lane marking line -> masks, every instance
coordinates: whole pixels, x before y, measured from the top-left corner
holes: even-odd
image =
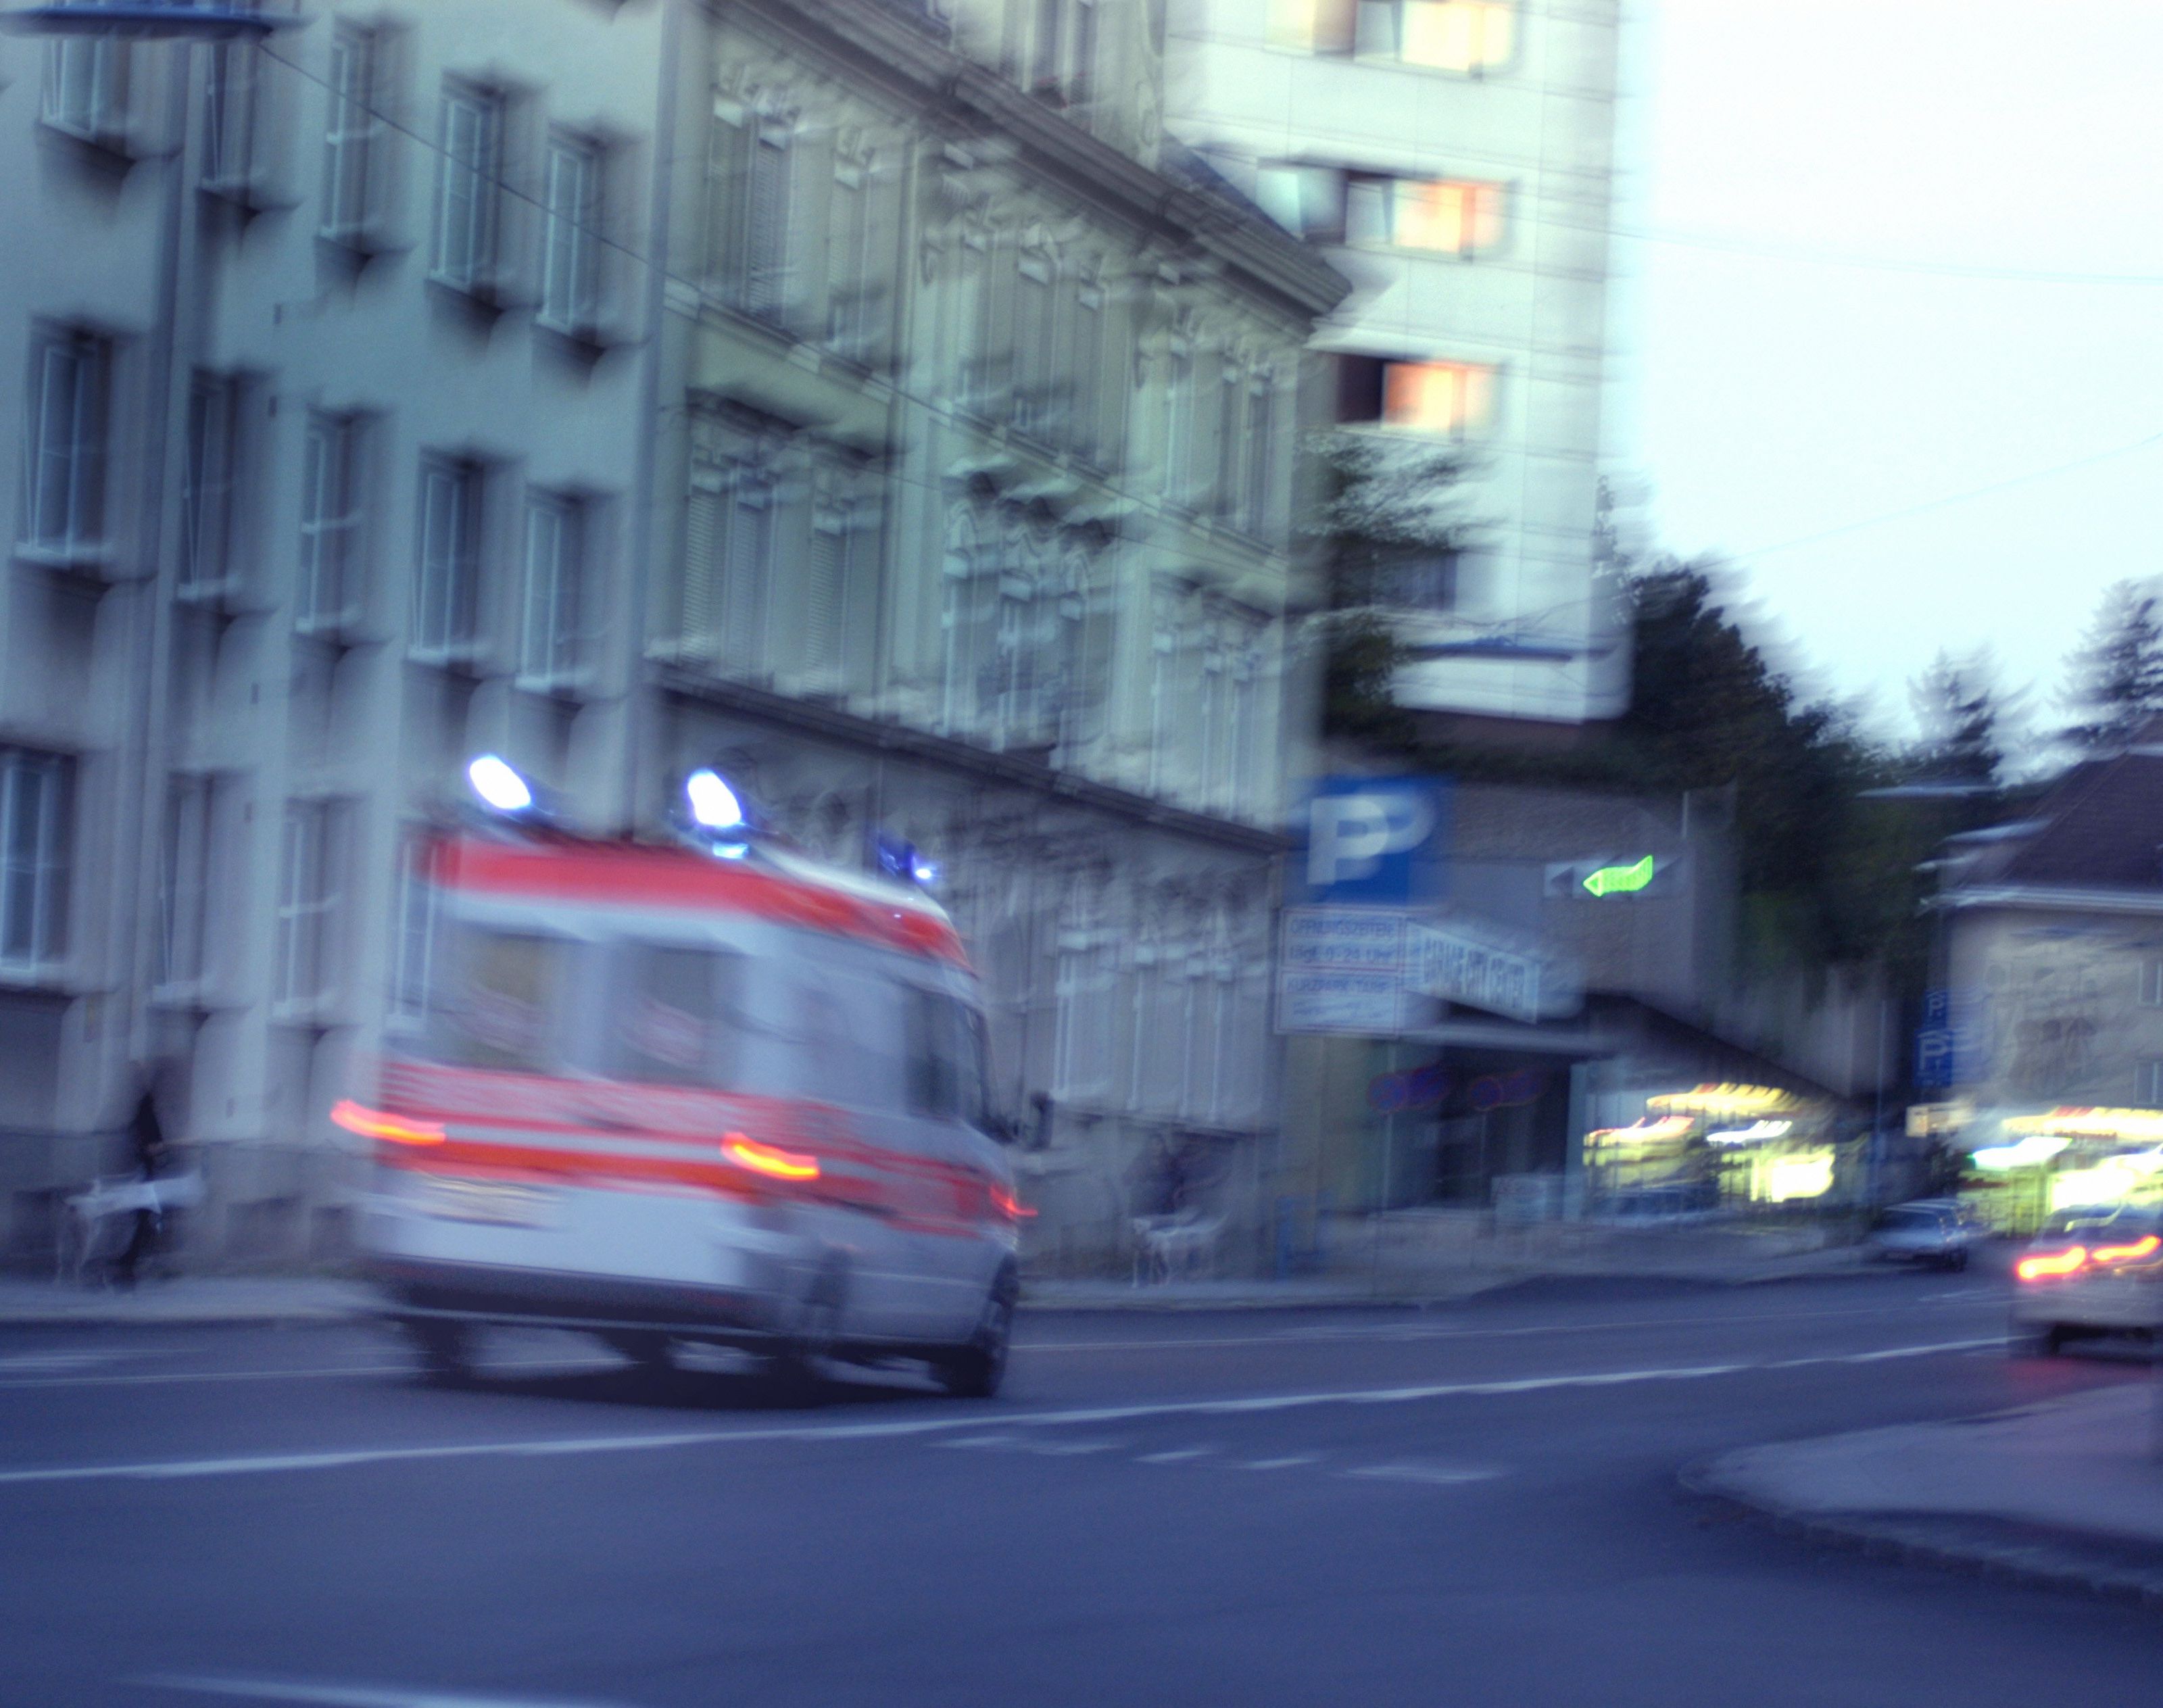
[[[0,1485],[119,1480],[178,1480],[483,1458],[584,1455],[725,1444],[877,1440],[983,1428],[982,1417],[948,1415],[851,1424],[800,1425],[385,1448],[361,1448],[175,1460],[0,1470]],[[2004,1344],[2003,1335],[1754,1364],[1741,1362],[1432,1384],[1370,1390],[1322,1391],[1200,1400],[1150,1402],[1012,1414],[997,1420],[1004,1428],[1036,1428],[1168,1417],[1254,1415],[1333,1406],[1403,1404],[1448,1397],[1511,1395],[1661,1381],[1705,1380],[1734,1374],[1935,1356]]]
[[[1138,1456],[1137,1463],[1160,1464],[1187,1462],[1207,1456],[1215,1449],[1211,1447],[1193,1447],[1165,1450]]]
[[[603,1703],[594,1700],[481,1695],[434,1689],[408,1689],[196,1675],[153,1675],[137,1678],[128,1682],[170,1690],[305,1705],[323,1705],[323,1708],[626,1708],[626,1705]]]
[[[0,1390],[102,1387],[225,1382],[273,1381],[413,1374],[418,1365],[409,1362],[369,1365],[285,1370],[160,1372],[116,1375],[14,1378],[0,1375]],[[577,1375],[627,1367],[615,1357],[565,1357],[542,1359],[484,1360],[475,1366],[481,1375],[551,1370]]]
[[[1343,1476],[1360,1479],[1406,1481],[1449,1485],[1495,1479],[1505,1475],[1501,1470],[1490,1468],[1457,1468],[1408,1464],[1388,1464],[1349,1469],[1336,1474]]]
[[[1321,1462],[1322,1454],[1301,1454],[1275,1458],[1242,1462],[1235,1468],[1250,1471],[1269,1471],[1312,1464]]]
[[[1331,1329],[1312,1328],[1279,1329],[1268,1333],[1202,1338],[1071,1342],[1015,1341],[1013,1351],[1034,1354],[1269,1345],[1280,1347],[1326,1344],[1519,1338],[1627,1330],[1700,1328],[1830,1318],[1911,1315],[1904,1305],[1754,1313],[1714,1318],[1679,1318],[1551,1324],[1490,1328],[1427,1328],[1408,1326],[1371,1325]],[[1994,1290],[1986,1290],[1972,1297],[1994,1297]]]

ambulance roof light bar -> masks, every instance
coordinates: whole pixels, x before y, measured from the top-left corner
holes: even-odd
[[[683,841],[703,853],[719,858],[738,862],[750,856],[754,839],[763,832],[751,806],[720,771],[710,766],[699,766],[686,774],[681,785],[675,817],[677,829]]]
[[[558,798],[542,784],[518,770],[500,755],[491,752],[478,755],[469,762],[464,773],[470,796],[465,804],[467,820],[500,834],[507,831],[526,836],[563,834]]]

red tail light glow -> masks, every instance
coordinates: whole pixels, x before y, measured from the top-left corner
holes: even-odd
[[[1016,1195],[994,1185],[990,1191],[990,1197],[995,1208],[1010,1219],[1018,1220],[1033,1218],[1038,1213],[1021,1204]]]
[[[337,1103],[331,1112],[331,1119],[339,1126],[359,1135],[405,1145],[422,1145],[444,1143],[445,1129],[439,1123],[411,1119],[363,1106],[348,1098]]]
[[[2039,1254],[2022,1258],[2016,1265],[2016,1273],[2021,1281],[2029,1281],[2066,1276],[2076,1272],[2087,1262],[2089,1254],[2084,1247],[2076,1245],[2056,1253]]]
[[[725,1134],[720,1147],[725,1157],[741,1168],[776,1179],[796,1181],[816,1180],[820,1176],[820,1166],[815,1156],[755,1142],[741,1132]]]
[[[2150,1256],[2163,1248],[2163,1237],[2150,1234],[2134,1242],[2124,1244],[2096,1247],[2092,1255],[2093,1260],[2100,1265],[2137,1260]]]

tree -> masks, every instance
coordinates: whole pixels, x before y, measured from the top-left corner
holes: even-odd
[[[1318,437],[1313,448],[1323,488],[1309,532],[1321,541],[1326,587],[1327,658],[1323,715],[1326,731],[1396,748],[1412,745],[1413,720],[1396,703],[1394,682],[1406,657],[1393,612],[1435,607],[1453,590],[1456,558],[1473,531],[1464,512],[1466,459],[1459,451],[1342,431]]]
[[[1921,735],[1906,758],[1912,781],[1976,786],[1994,793],[1999,784],[2005,756],[2001,732],[2013,705],[1998,684],[1995,661],[1988,646],[1958,658],[1941,647],[1929,667],[1909,684],[1909,696]]]
[[[2127,580],[2107,588],[2083,644],[2067,660],[2072,679],[2064,703],[2078,720],[2063,731],[2063,738],[2087,756],[2123,748],[2149,720],[2163,713],[2163,614],[2160,614],[2155,584]]]

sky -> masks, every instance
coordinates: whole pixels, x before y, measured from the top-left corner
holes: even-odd
[[[1613,458],[1638,536],[1668,552],[1727,555],[1758,626],[1785,644],[1775,652],[1820,693],[1863,694],[1883,733],[1911,728],[1907,685],[1940,648],[1993,647],[2009,685],[2033,684],[2035,725],[2057,722],[2064,667],[2110,582],[2163,574],[2163,4],[2155,0],[1625,0],[1631,31],[1621,126],[1626,168],[1617,214],[1616,373]],[[2145,276],[2146,284],[2097,283],[2092,275]]]

